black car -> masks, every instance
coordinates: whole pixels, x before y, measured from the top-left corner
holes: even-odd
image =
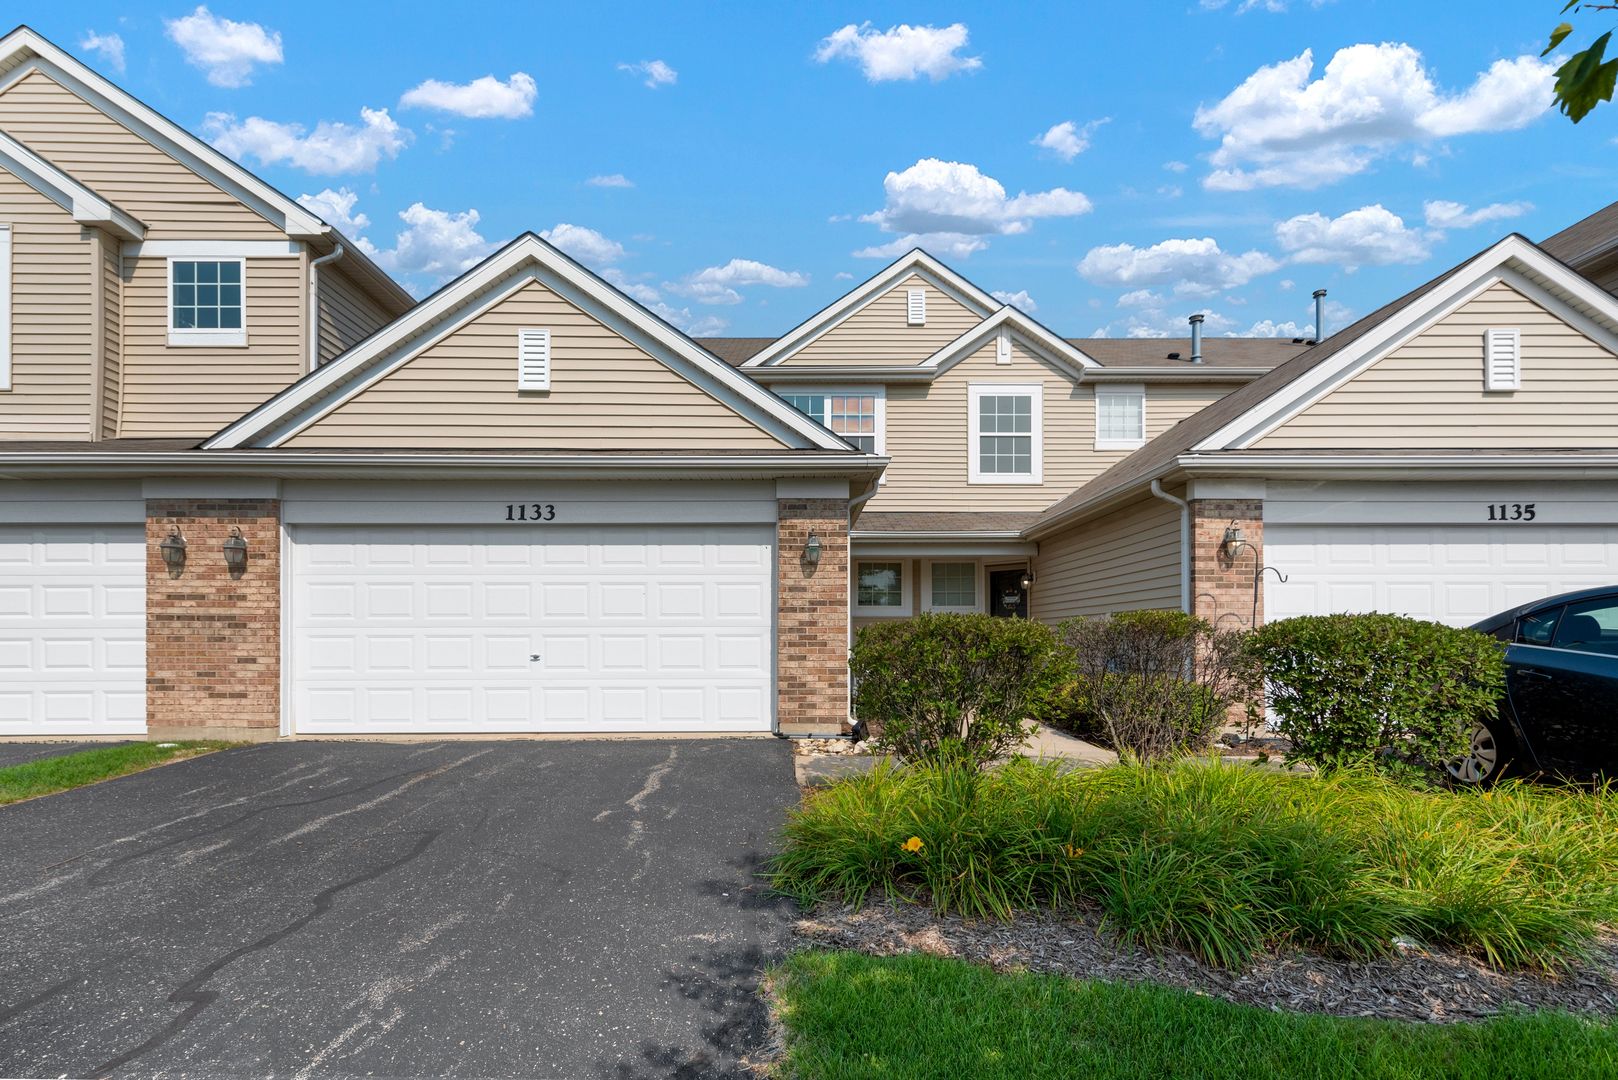
[[[1568,593],[1529,603],[1482,621],[1471,627],[1507,642],[1507,693],[1495,722],[1476,726],[1470,753],[1449,767],[1455,780],[1470,784],[1487,783],[1509,770],[1581,779],[1603,776],[1618,778],[1618,589],[1617,585]]]

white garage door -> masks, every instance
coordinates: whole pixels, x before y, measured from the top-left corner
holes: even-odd
[[[294,530],[292,702],[294,729],[303,733],[765,731],[772,727],[773,528],[766,526],[544,527],[300,527]]]
[[[0,735],[137,735],[145,733],[145,547],[143,526],[36,526],[0,525]]]
[[[1465,625],[1522,603],[1564,591],[1618,583],[1618,526],[1586,524],[1548,526],[1275,524],[1265,526],[1265,560],[1289,578],[1283,585],[1269,574],[1264,586],[1266,618],[1272,620],[1300,614],[1382,611]]]

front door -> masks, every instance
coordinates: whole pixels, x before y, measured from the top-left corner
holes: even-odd
[[[988,575],[988,591],[989,613],[996,616],[1026,618],[1028,614],[1028,594],[1021,584],[1025,571],[1021,569],[991,570]]]

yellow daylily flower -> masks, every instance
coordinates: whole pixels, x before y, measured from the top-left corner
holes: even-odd
[[[902,849],[908,852],[914,853],[922,850],[924,846],[923,841],[917,836],[912,836],[901,845]]]

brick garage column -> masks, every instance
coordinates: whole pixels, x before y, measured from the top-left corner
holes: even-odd
[[[1263,501],[1256,499],[1194,499],[1190,501],[1191,523],[1191,585],[1194,613],[1221,629],[1249,628],[1254,624],[1254,568],[1263,565]],[[1227,558],[1221,547],[1225,532],[1231,525],[1240,529],[1245,545],[1241,546],[1233,558]],[[1263,621],[1263,580],[1260,576],[1257,600],[1257,624]]]
[[[148,499],[147,504],[147,708],[149,735],[160,738],[219,738],[266,741],[278,737],[280,710],[280,500],[234,498]],[[176,573],[165,565],[158,547],[176,524],[187,541],[185,566]],[[227,569],[222,545],[237,526],[247,543],[247,567],[238,573]]]
[[[778,498],[777,561],[777,711],[780,732],[791,735],[832,735],[848,732],[848,594],[849,570],[848,499],[844,498]],[[802,558],[811,532],[820,539],[821,555],[817,566],[811,567]]]

